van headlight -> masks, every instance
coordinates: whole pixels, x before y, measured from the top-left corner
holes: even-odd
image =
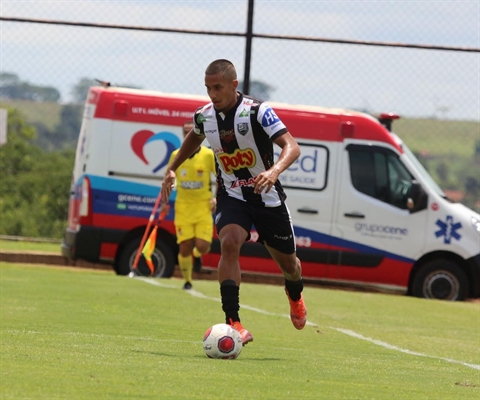
[[[471,222],[474,228],[479,235],[480,233],[480,220],[476,217],[472,216],[471,218]]]

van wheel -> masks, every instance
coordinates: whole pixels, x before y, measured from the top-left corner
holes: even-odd
[[[142,276],[150,276],[158,278],[164,277],[166,278],[172,276],[174,271],[176,258],[171,248],[164,241],[157,241],[156,246],[152,254],[151,258],[155,268],[153,275],[151,272],[142,254],[140,256],[135,274]],[[125,246],[118,259],[117,272],[120,275],[128,275],[132,270],[135,257],[139,248],[141,239],[139,238],[132,241]]]
[[[424,265],[417,273],[414,278],[412,285],[412,294],[417,297],[454,301],[464,300],[468,294],[468,280],[465,273],[456,263],[446,260],[435,260]]]

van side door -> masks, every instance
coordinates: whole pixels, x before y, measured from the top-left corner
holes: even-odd
[[[408,275],[414,262],[423,252],[425,245],[425,231],[427,219],[427,209],[421,208],[411,212],[407,207],[409,193],[414,177],[402,162],[397,150],[381,143],[375,144],[352,140],[345,142],[341,157],[339,194],[335,216],[335,225],[336,231],[341,239],[340,243],[343,249],[333,278],[342,280],[368,282],[383,285],[391,285],[405,288],[408,284]]]

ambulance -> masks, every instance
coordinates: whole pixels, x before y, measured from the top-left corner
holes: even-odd
[[[400,138],[391,131],[392,122],[399,117],[394,114],[371,115],[349,110],[284,104],[269,102],[301,147],[301,156],[279,177],[286,193],[305,281],[369,289],[433,299],[458,300],[480,296],[480,215],[461,204],[451,202]],[[183,123],[191,118],[197,107],[210,102],[207,97],[100,86],[90,88],[84,111],[73,173],[67,226],[62,245],[62,254],[69,258],[111,264],[118,275],[129,275],[157,198],[170,153],[181,145]],[[170,200],[170,213],[158,224],[156,246],[152,258],[156,269],[152,275],[141,255],[137,268],[139,273],[155,277],[171,277],[174,271],[178,249],[173,222],[173,195]],[[256,232],[252,229],[252,240],[242,245],[240,262],[243,273],[280,277],[280,271],[263,246],[255,242]],[[203,265],[216,269],[220,256],[219,241],[214,236],[211,253],[203,257]]]

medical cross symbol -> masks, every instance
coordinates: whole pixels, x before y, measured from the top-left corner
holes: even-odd
[[[456,231],[462,227],[462,225],[460,222],[456,223],[453,223],[453,216],[446,216],[446,222],[439,220],[436,221],[436,225],[441,229],[435,232],[435,236],[438,237],[444,236],[444,244],[450,244],[452,237],[460,241],[461,235]]]

